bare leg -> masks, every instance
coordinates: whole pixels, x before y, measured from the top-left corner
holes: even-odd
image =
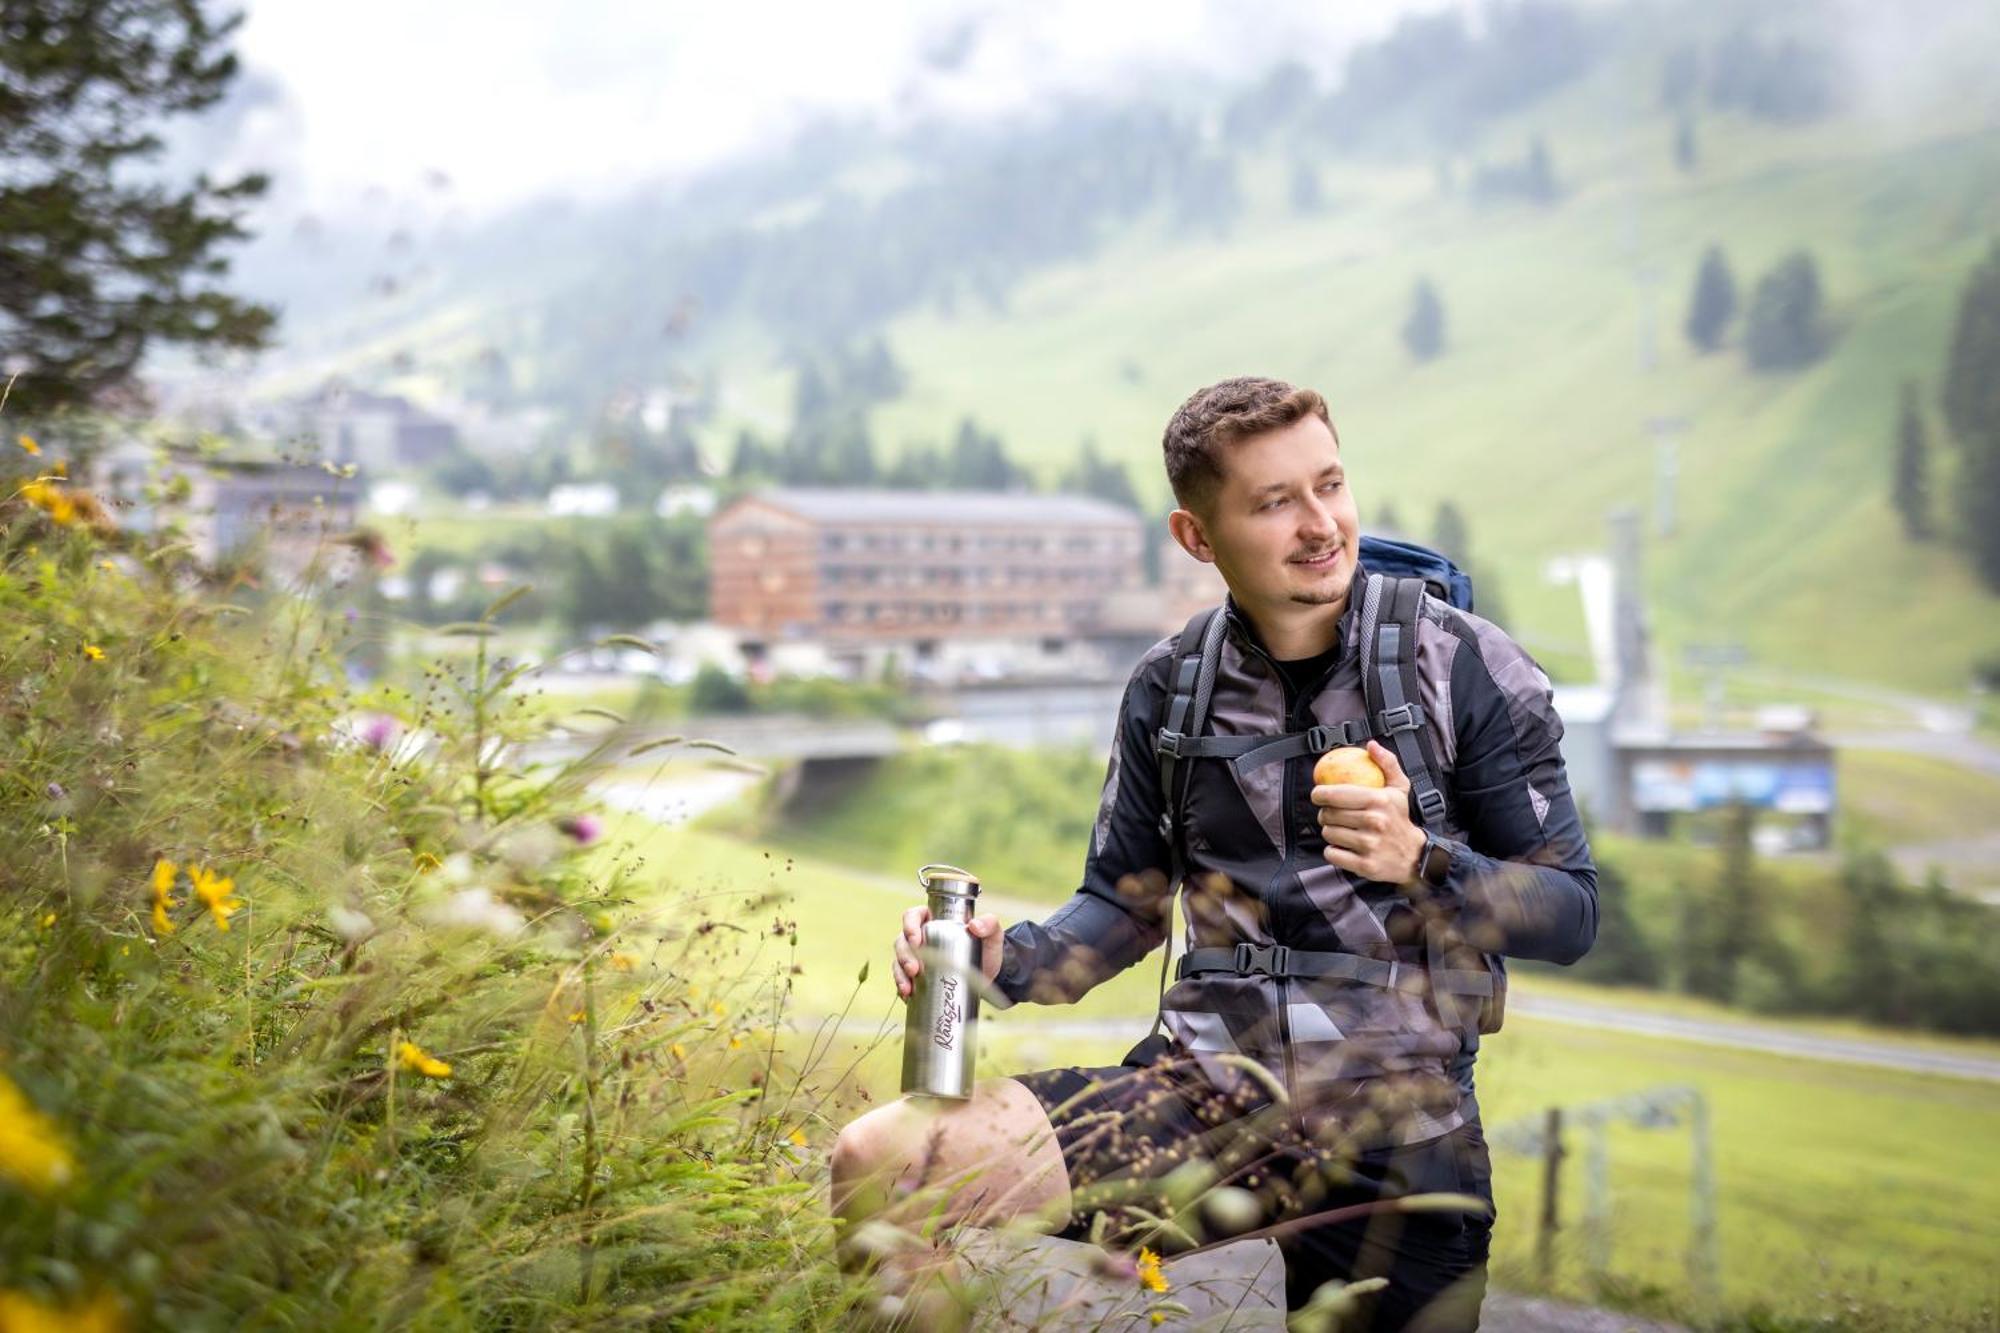
[[[915,1232],[928,1223],[939,1228],[963,1222],[989,1226],[1015,1218],[1029,1218],[1051,1231],[1067,1223],[1071,1204],[1067,1172],[1047,1113],[1033,1093],[1013,1078],[981,1080],[968,1102],[906,1097],[871,1110],[843,1128],[832,1154],[831,1204],[844,1267],[858,1267],[869,1257],[845,1244],[867,1220],[882,1220]]]

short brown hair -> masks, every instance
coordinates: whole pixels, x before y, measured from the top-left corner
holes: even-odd
[[[1212,498],[1224,479],[1219,450],[1235,442],[1291,425],[1313,414],[1334,430],[1325,400],[1319,393],[1271,378],[1236,377],[1217,382],[1192,394],[1173,415],[1163,435],[1163,452],[1169,483],[1178,502],[1187,509]]]

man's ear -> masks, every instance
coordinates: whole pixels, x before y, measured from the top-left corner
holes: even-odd
[[[1215,556],[1200,519],[1195,513],[1183,508],[1177,508],[1168,515],[1168,524],[1171,534],[1179,545],[1196,559],[1206,563],[1214,563]]]

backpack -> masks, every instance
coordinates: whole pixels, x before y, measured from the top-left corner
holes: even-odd
[[[1163,1022],[1166,980],[1172,954],[1172,908],[1184,882],[1188,774],[1180,760],[1199,757],[1242,758],[1270,762],[1376,739],[1394,752],[1411,783],[1412,818],[1425,827],[1438,827],[1447,812],[1447,800],[1435,781],[1440,766],[1421,706],[1415,654],[1418,615],[1425,590],[1461,610],[1473,610],[1472,580],[1443,554],[1420,545],[1363,535],[1358,554],[1367,582],[1356,581],[1349,595],[1362,597],[1358,634],[1367,718],[1278,736],[1203,736],[1226,625],[1221,606],[1209,608],[1191,618],[1176,640],[1171,691],[1163,707],[1156,743],[1164,807],[1159,828],[1169,847],[1172,866],[1166,917],[1168,929],[1160,982],[1161,1008],[1153,1029],[1157,1038]],[[1498,1032],[1504,1015],[1505,973],[1501,958],[1471,949],[1449,929],[1435,925],[1426,932],[1431,1004],[1440,1021],[1476,1044],[1476,1033]]]

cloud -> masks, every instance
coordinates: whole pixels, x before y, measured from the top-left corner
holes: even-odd
[[[281,88],[284,137],[238,141],[235,155],[262,149],[280,157],[298,206],[334,218],[379,207],[384,197],[420,198],[435,172],[449,177],[451,204],[478,214],[547,194],[593,195],[704,166],[788,135],[815,116],[834,111],[886,119],[986,115],[1034,108],[1060,94],[1171,85],[1171,79],[1243,73],[1291,56],[1331,69],[1353,39],[1384,27],[1398,7],[1294,5],[1271,0],[1044,0],[1032,5],[981,4],[965,0],[877,0],[846,6],[759,0],[721,5],[628,6],[593,0],[563,6],[517,0],[444,0],[418,5],[362,0],[337,6],[254,0],[238,44],[247,67]]]

